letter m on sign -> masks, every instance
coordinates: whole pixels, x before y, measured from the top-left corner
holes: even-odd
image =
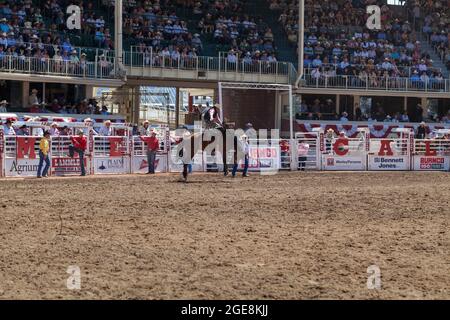
[[[35,148],[34,149],[36,139],[34,138],[20,137],[16,137],[16,155],[17,159],[22,159],[27,158],[32,159],[36,159]]]

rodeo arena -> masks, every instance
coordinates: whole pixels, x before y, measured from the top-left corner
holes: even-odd
[[[76,0],[0,0],[0,243],[0,299],[174,299],[179,300],[450,299],[450,72],[450,1],[394,0],[226,0],[101,0],[88,2]],[[201,315],[191,304],[176,315]]]

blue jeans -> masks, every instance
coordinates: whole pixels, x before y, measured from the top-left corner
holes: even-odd
[[[249,156],[247,155],[245,155],[244,162],[244,166],[243,175],[246,175],[248,171],[249,163]],[[235,176],[238,168],[238,164],[237,162],[233,165],[232,176]]]
[[[73,145],[69,145],[69,156],[73,158],[75,152],[78,153],[80,162],[81,172],[82,175],[86,175],[85,167],[84,162],[84,155],[85,151],[80,149],[75,148]]]
[[[48,154],[46,155],[43,154],[42,151],[39,151],[39,163],[38,168],[37,177],[46,176],[48,175],[48,171],[50,167],[50,158]],[[43,170],[42,169],[44,162],[46,164]]]
[[[156,151],[149,150],[150,151],[147,151],[148,170],[149,173],[155,173],[155,167]]]

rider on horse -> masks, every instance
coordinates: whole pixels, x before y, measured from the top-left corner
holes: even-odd
[[[224,129],[224,126],[220,117],[220,108],[221,108],[220,104],[215,104],[215,105],[209,108],[205,113],[203,117],[204,120],[206,124],[206,127],[210,129]]]

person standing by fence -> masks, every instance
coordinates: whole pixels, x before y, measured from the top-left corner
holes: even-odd
[[[156,136],[156,132],[154,130],[150,130],[149,132],[150,136],[140,136],[140,138],[143,142],[147,144],[147,151],[148,169],[148,173],[146,174],[154,174],[155,172],[155,166],[156,154],[159,149],[159,141]]]
[[[50,133],[49,131],[45,131],[43,136],[40,141],[39,148],[39,163],[38,167],[37,178],[48,177],[48,171],[50,167],[50,159],[49,155],[50,145]],[[43,170],[42,170],[44,162],[45,162],[45,166]]]
[[[82,129],[81,129],[77,131],[78,136],[72,136],[71,139],[72,144],[70,145],[69,146],[69,154],[71,158],[73,158],[75,152],[78,153],[79,157],[81,172],[81,176],[85,176],[86,174],[85,168],[84,159],[85,152],[87,148],[87,140]]]
[[[244,162],[243,177],[248,177],[249,159],[249,146],[248,139],[247,135],[244,134],[237,141],[240,145],[238,148],[242,150],[238,150],[244,154]],[[236,175],[236,171],[237,173],[239,159],[237,158],[236,157],[233,167],[232,171],[232,175],[233,179]],[[234,152],[238,152],[237,150]]]

